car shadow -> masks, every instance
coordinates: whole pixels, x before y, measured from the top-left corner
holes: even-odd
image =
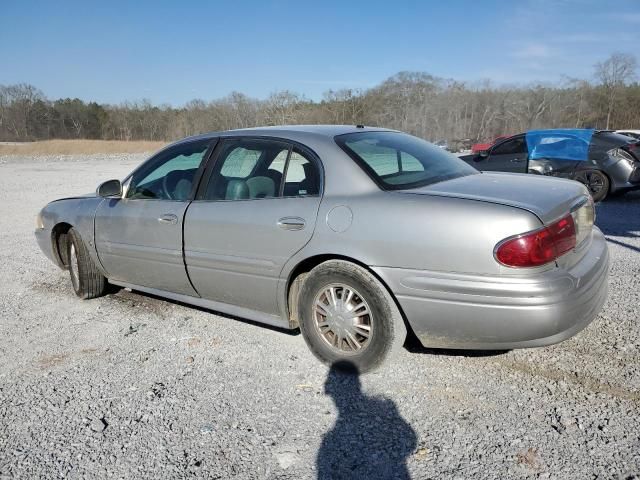
[[[217,311],[179,301],[148,293],[133,289],[130,292],[123,288],[110,285],[110,294],[117,297],[128,297],[129,300],[134,300],[142,298],[151,299],[161,302],[164,302],[185,307],[191,309],[229,319],[238,321],[274,331],[287,334],[291,336],[296,336],[301,333],[297,328],[292,330],[263,323]]]
[[[160,302],[164,302],[215,315],[221,317],[254,325],[261,328],[265,328],[292,336],[297,336],[301,334],[299,328],[291,330],[263,323],[201,307],[133,289],[130,293],[127,289],[110,284],[108,291],[109,295],[119,298],[125,298],[132,301],[139,301],[142,299],[149,299]],[[471,350],[423,347],[420,342],[413,332],[408,330],[404,348],[411,353],[444,356],[483,357],[498,356],[509,352],[509,350]]]
[[[439,356],[470,357],[469,358],[493,357],[506,354],[511,351],[507,349],[501,350],[476,350],[460,349],[442,348],[424,347],[416,336],[409,330],[404,346],[407,351],[414,354],[423,354]]]
[[[640,192],[631,192],[623,196],[610,198],[596,205],[596,225],[607,235],[636,238],[640,238]]]
[[[596,206],[596,224],[603,232],[608,242],[636,252],[640,252],[640,247],[629,243],[625,241],[626,238],[635,239],[640,238],[640,192],[631,192],[622,197],[614,197],[606,200],[600,203]]]
[[[324,435],[317,456],[317,472],[319,480],[340,479],[409,479],[407,460],[417,447],[417,435],[409,423],[402,418],[394,402],[390,399],[368,396],[362,393],[358,369],[352,362],[340,361],[332,365],[326,379],[324,387],[325,394],[330,395],[338,410],[338,416],[334,427]]]

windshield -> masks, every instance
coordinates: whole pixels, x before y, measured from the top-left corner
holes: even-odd
[[[450,153],[423,140],[406,134],[393,132],[359,132],[335,136],[336,143],[364,169],[381,188],[389,190],[412,188],[418,187],[468,175],[479,173],[478,171]]]

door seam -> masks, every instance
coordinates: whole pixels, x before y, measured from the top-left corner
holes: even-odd
[[[188,267],[186,262],[185,245],[185,226],[187,214],[189,209],[193,202],[191,199],[184,211],[182,220],[181,231],[181,248],[183,264],[186,275],[189,282],[191,286],[198,296],[198,297],[203,298],[199,292],[193,282],[189,274]]]

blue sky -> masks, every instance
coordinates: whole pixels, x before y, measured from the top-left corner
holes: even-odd
[[[180,105],[193,98],[215,99],[235,90],[263,99],[276,90],[290,89],[317,101],[327,89],[367,88],[402,70],[423,71],[438,76],[473,82],[489,79],[497,83],[555,82],[568,77],[592,79],[594,64],[616,51],[640,54],[640,0],[553,0],[339,1],[161,1],[56,1],[2,0],[0,7],[0,84],[28,82],[43,90],[49,98],[74,97],[106,103],[147,98],[153,102]]]

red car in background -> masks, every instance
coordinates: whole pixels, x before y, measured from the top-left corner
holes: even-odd
[[[492,142],[488,143],[477,143],[472,145],[471,149],[471,153],[479,153],[479,152],[488,150],[489,148],[498,142],[502,140],[510,137],[510,135],[502,135],[504,136],[499,136],[495,138]]]

